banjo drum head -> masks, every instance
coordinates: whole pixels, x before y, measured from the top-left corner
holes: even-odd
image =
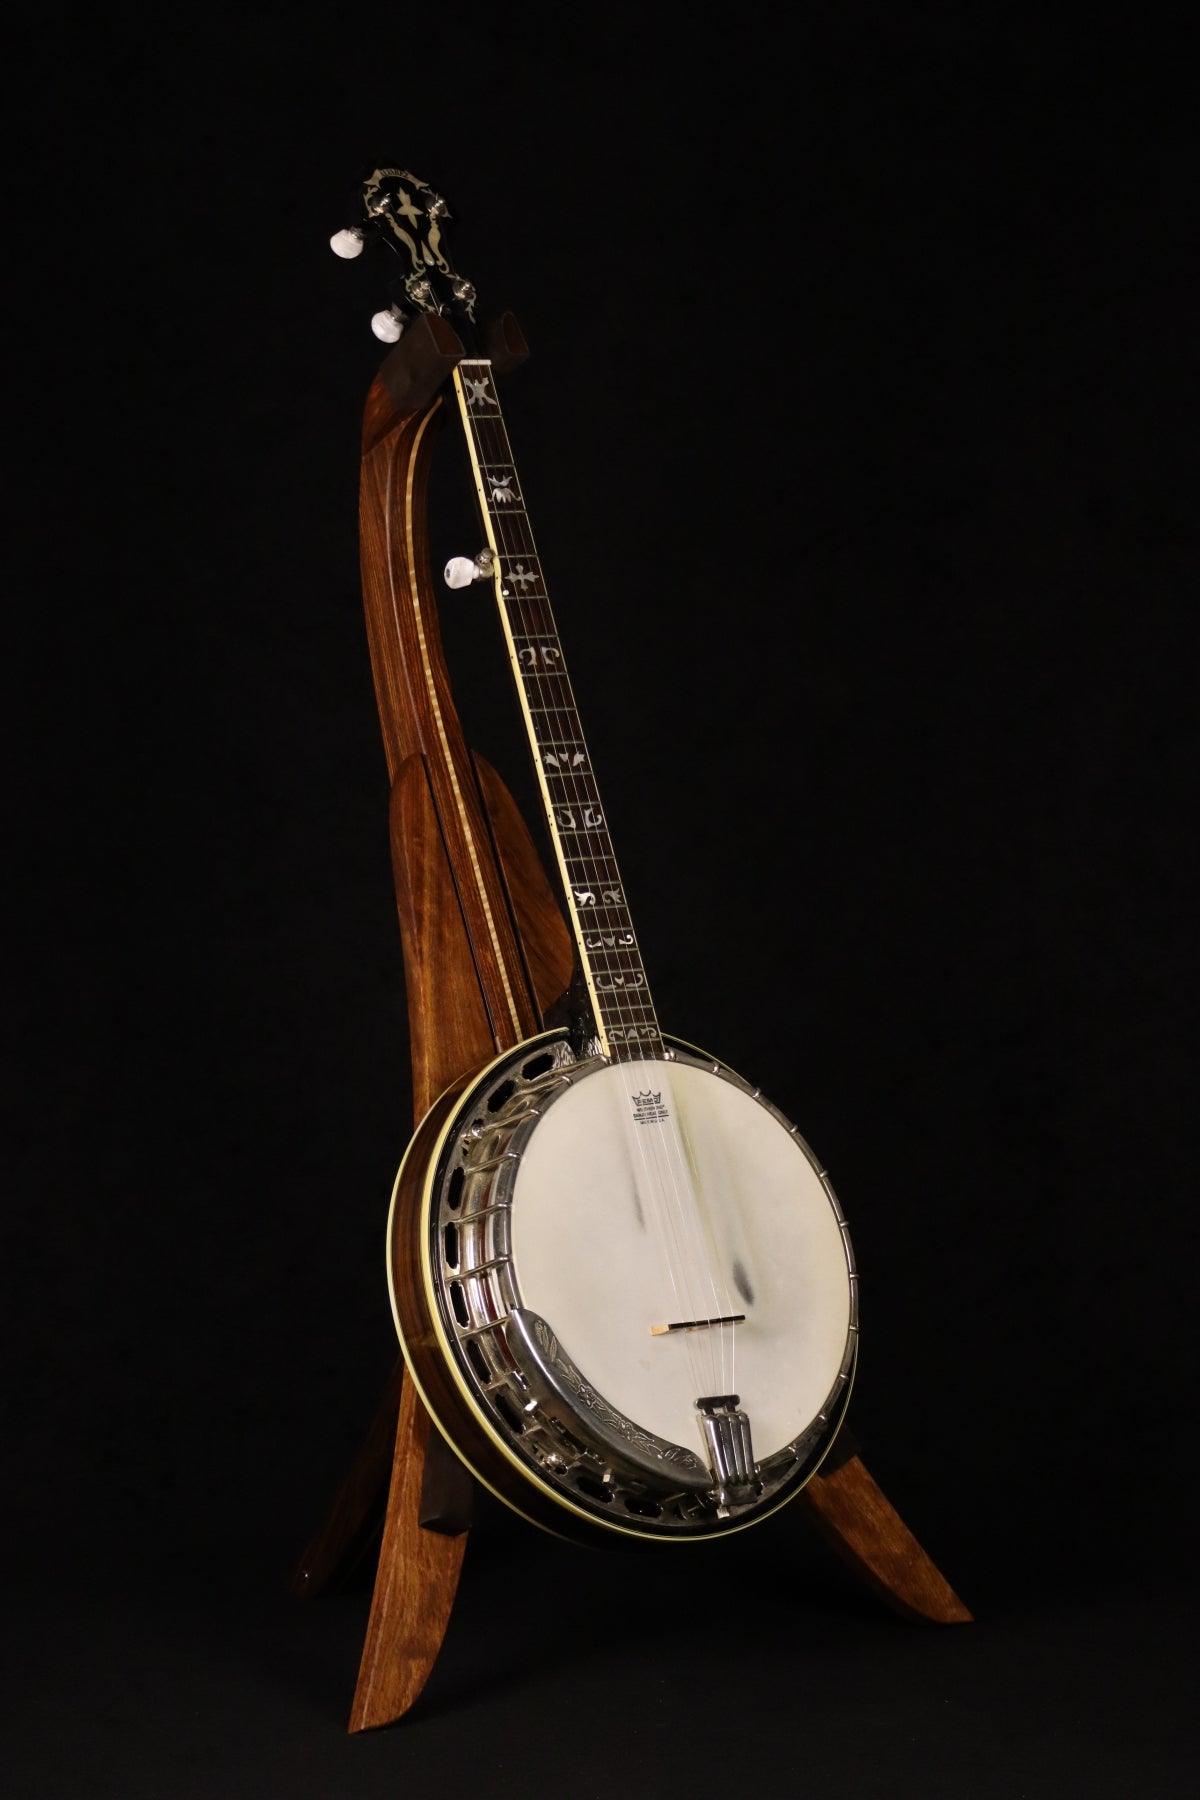
[[[854,1320],[852,1265],[843,1221],[826,1179],[805,1144],[774,1109],[719,1065],[675,1059],[604,1064],[554,1097],[522,1151],[512,1195],[511,1238],[514,1277],[522,1304],[550,1324],[574,1364],[614,1408],[661,1438],[697,1451],[703,1448],[696,1402],[704,1395],[736,1394],[750,1421],[755,1457],[763,1461],[800,1437],[825,1405],[845,1363]]]

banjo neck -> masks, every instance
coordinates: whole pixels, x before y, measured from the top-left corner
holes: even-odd
[[[453,381],[473,471],[487,543],[479,565],[491,576],[581,966],[592,1004],[602,1054],[615,1061],[663,1057],[664,1046],[555,622],[488,358],[467,358],[454,369]]]

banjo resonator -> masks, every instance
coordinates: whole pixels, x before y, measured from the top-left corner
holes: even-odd
[[[431,1145],[418,1134],[397,1179],[389,1228],[389,1270],[397,1328],[426,1403],[476,1477],[529,1517],[563,1532],[568,1518],[639,1537],[704,1537],[762,1518],[799,1491],[831,1446],[848,1402],[857,1349],[857,1281],[847,1228],[828,1176],[794,1127],[761,1094],[718,1062],[672,1040],[662,1061],[629,1064],[573,1054],[565,1032],[557,1031],[505,1053],[445,1111]],[[742,1312],[647,1329],[660,1268],[653,1217],[656,1164],[629,1141],[644,1125],[616,1131],[625,1097],[652,1076],[662,1096],[652,1128],[684,1150],[689,1170],[688,1214],[709,1208],[701,1227],[713,1270],[742,1296]],[[737,1391],[705,1393],[696,1383],[719,1371],[737,1374]],[[682,1263],[687,1261],[683,1214],[664,1226]],[[417,1256],[421,1291],[407,1294],[403,1277]],[[701,1336],[709,1341],[703,1359],[688,1353]],[[451,1383],[438,1382],[434,1362],[451,1372]]]

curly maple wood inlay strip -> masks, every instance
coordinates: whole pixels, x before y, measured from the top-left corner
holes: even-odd
[[[423,435],[442,404],[440,397],[422,420],[415,437],[405,487],[403,547],[409,579],[409,605],[417,634],[420,661],[431,715],[437,733],[480,904],[492,946],[515,1041],[524,1036],[523,1023],[509,979],[505,957],[493,915],[470,817],[461,789],[439,699],[438,687],[431,661],[420,600],[420,579],[415,550],[414,487],[418,453]],[[389,464],[385,511],[388,583],[397,635],[401,635],[400,613],[393,572],[393,540],[394,464]]]

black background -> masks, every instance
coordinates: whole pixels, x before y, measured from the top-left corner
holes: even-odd
[[[15,1000],[5,1443],[18,1715],[29,1731],[24,1793],[142,1794],[451,1792],[628,1794],[765,1779],[930,1794],[1182,1793],[1179,1578],[1185,1540],[1189,1308],[1194,688],[1183,428],[1194,388],[1194,282],[1184,276],[1195,162],[1186,47],[1143,25],[1126,37],[989,7],[849,7],[712,16],[524,9],[160,22],[46,10],[13,82],[10,588]],[[328,254],[361,173],[379,160],[409,165],[451,199],[456,257],[491,310],[516,309],[534,356],[506,393],[510,428],[663,1021],[763,1083],[832,1167],[863,1266],[864,1344],[853,1417],[867,1463],[981,1619],[967,1632],[927,1634],[883,1621],[788,1515],[688,1568],[568,1551],[486,1511],[430,1699],[401,1730],[355,1745],[342,1740],[367,1590],[293,1613],[276,1591],[354,1449],[394,1353],[381,1258],[386,1195],[409,1129],[403,980],[386,839],[386,785],[357,588],[357,436],[382,268]],[[447,596],[442,617],[467,733],[534,810],[517,715],[487,598]],[[479,539],[450,443],[434,513],[436,560]]]

